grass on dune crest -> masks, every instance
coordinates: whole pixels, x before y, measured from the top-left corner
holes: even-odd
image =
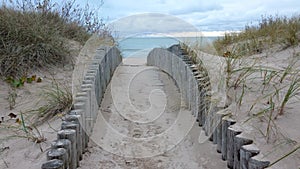
[[[16,89],[26,83],[30,83],[35,80],[38,84],[38,78],[32,81],[34,71],[43,70],[50,73],[56,68],[69,64],[73,65],[74,58],[71,54],[73,49],[71,45],[79,42],[83,45],[92,35],[99,35],[99,37],[110,36],[110,30],[106,27],[98,13],[98,8],[91,8],[88,4],[84,7],[78,6],[76,0],[66,0],[59,4],[55,3],[50,0],[2,0],[2,5],[0,8],[0,79],[6,80],[12,86],[7,98],[9,105],[9,109],[14,110],[18,95]],[[28,128],[36,127],[56,115],[69,111],[72,105],[72,93],[69,89],[69,85],[61,85],[53,78],[52,85],[49,89],[42,92],[44,102],[42,105],[36,104],[40,107],[34,107],[15,114],[18,115],[20,124],[24,124],[21,130],[26,137],[31,136]],[[19,127],[17,123],[12,126],[17,126],[16,130],[19,134]],[[3,124],[0,129],[3,129]]]
[[[97,14],[97,9],[92,9],[87,5],[83,8],[77,5],[76,4],[75,0],[68,0],[59,5],[48,0],[22,0],[20,1],[5,1],[0,8],[0,76],[7,77],[11,76],[17,78],[27,75],[30,71],[51,66],[63,65],[72,62],[67,44],[66,44],[68,40],[74,40],[83,43],[90,37],[92,33],[101,33],[105,32],[105,26]]]
[[[289,18],[285,16],[263,16],[260,21],[258,25],[249,26],[245,26],[245,28],[242,32],[238,33],[227,33],[224,37],[220,38],[214,42],[214,46],[218,52],[219,55],[223,55],[224,52],[229,51],[245,56],[246,55],[250,55],[260,53],[265,49],[274,47],[279,44],[281,49],[284,49],[289,47],[298,45],[300,41],[300,15],[296,15]]]

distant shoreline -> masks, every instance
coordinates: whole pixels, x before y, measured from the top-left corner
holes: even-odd
[[[180,32],[162,33],[138,33],[134,34],[120,35],[122,34],[121,31],[118,37],[117,35],[117,39],[122,39],[134,37],[135,38],[147,38],[151,37],[156,38],[154,37],[160,38],[164,37],[181,38],[195,38],[195,37],[199,38],[203,37],[207,38],[214,37],[222,37],[227,33],[239,33],[242,31],[200,31],[198,32]]]
[[[134,53],[143,51],[147,49],[152,49],[158,47],[162,47],[166,48],[179,43],[181,42],[191,44],[196,43],[211,44],[214,40],[218,38],[219,37],[182,37],[158,36],[152,37],[154,36],[131,36],[133,37],[121,38],[117,38],[116,41],[118,42],[118,46],[122,53],[125,57],[132,55]]]

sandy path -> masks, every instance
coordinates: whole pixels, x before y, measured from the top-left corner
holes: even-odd
[[[117,69],[111,82],[105,94],[94,129],[89,149],[89,153],[85,154],[84,158],[81,162],[81,169],[96,168],[129,168],[153,168],[157,169],[174,168],[185,168],[189,169],[204,168],[226,168],[226,163],[220,159],[220,155],[210,141],[200,144],[198,140],[201,129],[195,122],[195,119],[187,109],[181,100],[180,92],[173,79],[163,72],[154,67],[145,66],[145,59],[131,59],[124,60],[122,65]]]

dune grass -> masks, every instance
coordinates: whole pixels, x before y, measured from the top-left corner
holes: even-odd
[[[68,40],[74,40],[83,43],[90,37],[92,33],[100,33],[104,32],[105,25],[99,17],[98,17],[96,9],[92,9],[87,5],[83,8],[77,5],[76,4],[75,0],[69,0],[59,5],[48,0],[22,0],[20,1],[4,1],[3,5],[0,8],[0,76],[5,77],[19,77],[26,76],[30,71],[51,66],[63,65],[72,63],[69,49],[66,44],[67,44]]]
[[[216,49],[219,55],[223,55],[224,52],[229,51],[236,53],[242,54],[243,56],[248,55],[256,54],[257,53],[261,53],[263,49],[270,48],[276,45],[280,45],[281,49],[284,49],[289,47],[298,45],[300,41],[300,16],[298,15],[289,18],[285,16],[262,16],[261,20],[259,21],[258,25],[246,26],[242,32],[238,33],[227,33],[224,37],[220,38],[214,42],[214,46]]]
[[[110,32],[106,27],[98,13],[98,8],[91,8],[88,3],[83,7],[77,5],[76,0],[67,0],[60,4],[55,3],[50,0],[18,0],[14,1],[8,0],[3,0],[0,9],[0,79],[6,80],[11,86],[11,91],[9,91],[7,99],[10,105],[10,109],[14,109],[16,99],[17,95],[15,90],[25,82],[30,83],[32,82],[29,76],[36,71],[43,70],[50,72],[55,68],[70,64],[74,64],[72,59],[70,46],[71,42],[76,41],[83,44],[93,35],[97,34],[100,36],[109,36]],[[60,85],[53,79],[54,85],[47,90],[43,91],[44,99],[46,103],[41,106],[36,108],[32,108],[31,113],[25,112],[24,117],[21,121],[24,122],[24,120],[33,127],[38,126],[49,119],[56,115],[70,110],[72,103],[72,94],[68,87]]]
[[[242,32],[225,34],[225,36],[214,41],[214,46],[218,54],[224,57],[226,61],[227,83],[227,87],[236,98],[235,102],[240,108],[244,104],[251,107],[248,112],[248,116],[243,123],[246,123],[253,119],[254,127],[265,139],[267,143],[275,143],[281,135],[287,140],[291,140],[279,130],[278,122],[278,118],[286,113],[287,107],[299,103],[300,79],[299,75],[300,71],[297,65],[299,62],[299,52],[294,52],[282,57],[287,58],[287,63],[285,67],[271,67],[260,63],[259,61],[273,56],[269,52],[273,53],[287,49],[289,50],[299,48],[300,40],[300,14],[289,18],[284,16],[275,16],[263,17],[257,26],[246,26]],[[299,144],[290,151],[289,153],[283,154],[275,161],[270,164],[271,166],[281,161],[289,156],[299,150]],[[251,92],[256,92],[256,100],[252,103],[244,103],[245,94]],[[258,121],[264,123],[263,127],[255,127]],[[243,63],[244,60],[249,64],[236,64]],[[257,85],[255,89],[253,84]],[[258,108],[255,111],[254,107]],[[257,57],[250,56],[256,55]]]
[[[44,104],[40,106],[36,109],[32,110],[33,116],[34,114],[34,119],[30,121],[32,121],[32,126],[38,126],[42,124],[49,119],[50,119],[56,115],[61,114],[62,114],[71,110],[71,107],[73,102],[72,93],[70,87],[66,85],[62,84],[58,82],[53,78],[52,85],[47,88],[44,89],[43,94],[43,98],[45,102]]]

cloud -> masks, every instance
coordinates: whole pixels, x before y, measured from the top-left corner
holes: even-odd
[[[143,13],[145,14],[130,15],[132,16],[125,17],[115,21],[110,24],[114,29],[118,31],[119,36],[127,36],[140,34],[140,35],[157,33],[164,34],[172,32],[194,32],[198,29],[191,24],[183,20],[178,18],[171,15],[162,14],[156,13]]]
[[[184,0],[186,1],[178,0],[158,0],[144,1],[128,0],[124,1],[118,0],[109,0],[105,1],[104,2],[104,10],[113,12],[112,15],[117,15],[119,16],[123,14],[123,16],[140,13],[161,13],[166,14],[177,15],[188,14],[198,12],[204,12],[214,10],[218,10],[223,9],[221,5],[215,2],[210,1],[192,0]],[[116,10],[111,10],[114,9]]]
[[[262,15],[283,15],[290,16],[294,14],[299,14],[300,8],[300,0],[288,0],[284,1],[276,0],[267,0],[263,1],[259,0],[246,1],[234,0],[221,0],[217,1],[211,0],[207,1],[203,0],[150,0],[146,1],[130,0],[104,0],[104,4],[102,10],[102,15],[110,17],[110,21],[137,14],[146,13],[160,13],[173,15],[195,26],[201,30],[238,30],[243,29],[246,24],[256,23],[260,20]],[[141,20],[137,23],[143,23]],[[176,25],[174,22],[170,25]]]
[[[177,15],[183,15],[195,13],[201,13],[211,11],[218,10],[222,10],[223,8],[220,4],[212,3],[197,3],[193,5],[186,5],[184,6],[170,11],[170,14]],[[202,1],[197,1],[200,2],[204,2]]]

